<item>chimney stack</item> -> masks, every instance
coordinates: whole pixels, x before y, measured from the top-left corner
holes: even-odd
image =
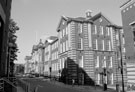
[[[91,10],[87,10],[86,13],[86,18],[91,18],[92,17],[91,13],[92,15],[92,11]]]

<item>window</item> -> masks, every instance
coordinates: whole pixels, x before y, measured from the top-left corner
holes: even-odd
[[[92,39],[91,35],[92,37],[91,32],[91,25],[92,24],[88,23],[88,37],[89,43],[89,47],[92,47],[92,40],[91,37]]]
[[[109,36],[110,34],[110,32],[109,27],[106,27],[106,36]]]
[[[111,43],[109,39],[109,51],[111,51]]]
[[[103,50],[103,45],[102,40],[99,40],[98,43],[98,48],[99,50]]]
[[[95,24],[94,27],[93,34],[97,34],[97,26]]]
[[[62,53],[62,43],[60,43],[60,53]]]
[[[125,39],[123,37],[123,44],[125,44]]]
[[[109,47],[110,49],[109,44],[110,44],[108,39],[106,42],[106,50],[110,51],[109,50]]]
[[[96,38],[96,50],[98,50],[98,42]]]
[[[82,24],[80,23],[78,23],[78,30],[79,28],[78,33],[82,33]]]
[[[111,84],[113,84],[113,73],[111,73],[110,78],[111,80]]]
[[[63,42],[63,52],[65,52],[65,42]]]
[[[79,65],[82,69],[83,67],[83,56],[79,56]]]
[[[62,67],[61,62],[62,64],[61,59],[59,59],[60,69],[62,69]]]
[[[93,49],[97,50],[97,39],[93,39]]]
[[[99,56],[96,56],[95,61],[95,66],[96,68],[99,67]]]
[[[102,40],[103,48],[104,51],[105,49],[104,44],[104,40]]]
[[[81,37],[81,49],[83,49],[83,39]]]
[[[63,38],[65,34],[65,29],[63,29]]]
[[[103,26],[100,26],[100,35],[103,35]]]
[[[64,68],[65,59],[63,57],[62,60],[62,68]]]
[[[66,50],[68,50],[68,40],[66,40]]]
[[[80,36],[79,38],[78,45],[78,49],[81,49],[82,51],[83,47],[83,40]]]
[[[96,83],[99,84],[100,84],[100,74],[98,74],[100,73],[96,74]]]
[[[104,58],[102,60],[102,67],[106,67],[106,56],[104,56]]]
[[[66,25],[66,35],[68,35],[68,29]]]
[[[125,54],[126,50],[125,47],[123,47],[123,51]]]
[[[109,59],[109,68],[112,68],[112,57],[109,57],[110,61]]]

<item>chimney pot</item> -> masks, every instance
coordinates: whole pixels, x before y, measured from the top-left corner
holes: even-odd
[[[91,18],[92,17],[91,13],[92,15],[92,11],[91,10],[87,10],[86,13],[86,18]]]

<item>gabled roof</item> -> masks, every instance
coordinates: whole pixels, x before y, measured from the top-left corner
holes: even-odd
[[[25,60],[31,60],[32,58],[32,56],[27,56],[26,55]]]
[[[67,23],[71,22],[71,21],[84,22],[89,22],[93,23],[94,22],[84,17],[78,17],[74,18],[62,16],[58,25],[57,31],[59,31],[60,28],[63,20]]]
[[[109,22],[111,23],[109,24],[113,24],[113,22],[112,22],[101,12],[99,13],[89,19],[93,21],[94,21],[102,16],[103,17]]]
[[[135,0],[127,0],[119,7],[121,8],[129,4],[133,1]]]
[[[60,27],[63,20],[68,21],[68,18],[64,16],[61,16],[60,20],[58,24],[57,31],[58,31]]]
[[[68,23],[72,21],[83,22],[88,22],[92,23],[96,20],[102,16],[103,17],[111,24],[108,25],[116,25],[106,17],[103,13],[99,12],[99,13],[95,15],[90,18],[82,17],[78,17],[74,18],[62,16],[58,25],[57,31],[59,31],[59,30],[61,26],[61,24],[63,20]]]
[[[49,37],[45,40],[44,46],[46,47],[48,44],[54,43],[53,42],[58,39],[58,37],[56,36],[51,36]]]

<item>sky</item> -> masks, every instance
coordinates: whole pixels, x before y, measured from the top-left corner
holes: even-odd
[[[31,54],[33,45],[37,44],[38,43],[40,38],[44,38],[51,36],[57,36],[57,34],[56,30],[58,26],[60,19],[62,15],[70,17],[85,17],[85,14],[86,10],[91,10],[93,16],[98,13],[101,12],[111,21],[115,24],[119,25],[120,27],[122,24],[120,8],[121,4],[127,0],[12,0],[11,17],[17,24],[18,27],[19,25],[20,30],[15,34],[18,36],[17,41],[18,46],[19,50],[18,55],[18,60],[14,62],[17,63],[25,63],[25,59],[24,61],[25,56],[30,56]]]

